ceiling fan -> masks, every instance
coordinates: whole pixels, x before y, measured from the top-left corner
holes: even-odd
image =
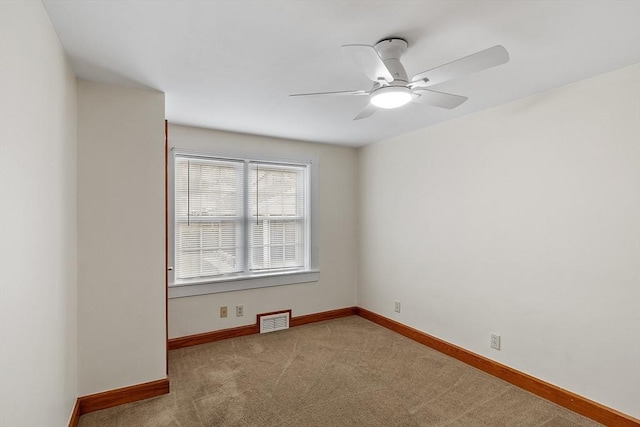
[[[401,107],[411,101],[449,109],[455,108],[467,100],[467,97],[430,90],[429,87],[459,77],[509,62],[509,55],[505,48],[499,45],[489,48],[429,70],[414,75],[410,80],[399,58],[406,52],[409,44],[402,38],[388,38],[380,41],[374,46],[359,44],[342,45],[342,50],[358,64],[374,85],[369,91],[363,90],[292,94],[291,97],[312,96],[367,96],[370,102],[353,120],[364,119],[374,114],[378,108],[389,109]]]

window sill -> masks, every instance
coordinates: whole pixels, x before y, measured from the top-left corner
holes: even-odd
[[[251,277],[226,278],[197,283],[170,285],[168,291],[168,299],[200,295],[235,291],[268,287],[302,283],[315,282],[319,280],[319,270],[310,270],[308,271],[258,275]]]

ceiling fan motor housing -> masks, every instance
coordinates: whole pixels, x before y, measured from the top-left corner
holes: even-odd
[[[408,76],[403,66],[400,61],[401,56],[405,53],[408,47],[408,43],[404,39],[396,38],[390,38],[388,39],[384,39],[378,42],[374,47],[376,51],[393,77],[394,81],[398,80],[404,82],[408,82]]]

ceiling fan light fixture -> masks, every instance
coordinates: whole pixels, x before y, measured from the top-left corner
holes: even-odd
[[[371,99],[371,103],[377,107],[387,109],[392,109],[400,107],[411,101],[412,97],[411,91],[409,88],[401,86],[387,86],[376,90],[372,95]]]

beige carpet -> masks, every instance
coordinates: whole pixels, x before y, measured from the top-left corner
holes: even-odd
[[[84,415],[80,420],[80,427],[171,426],[448,426],[593,426],[598,424],[359,317],[351,317],[316,323],[268,334],[242,337],[171,351],[169,357],[171,394]]]

